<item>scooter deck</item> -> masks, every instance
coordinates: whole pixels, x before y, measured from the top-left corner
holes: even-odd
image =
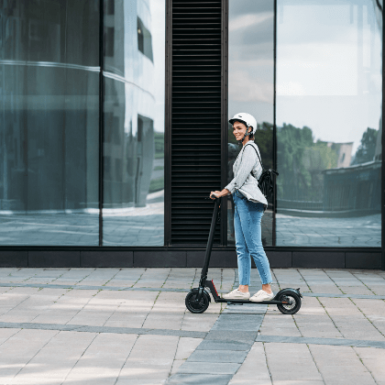
[[[242,304],[243,305],[244,303],[256,305],[269,304],[275,304],[273,305],[282,304],[287,304],[287,302],[280,301],[278,300],[274,300],[259,302],[254,302],[247,300],[228,300],[220,297],[218,298],[214,298],[214,301],[218,303],[238,304]]]

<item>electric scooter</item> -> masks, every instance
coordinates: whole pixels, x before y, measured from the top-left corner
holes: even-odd
[[[208,280],[207,277],[216,225],[219,220],[219,207],[222,200],[213,194],[210,196],[215,197],[214,208],[209,235],[203,267],[201,273],[200,283],[198,288],[193,288],[187,295],[185,299],[185,304],[188,310],[192,313],[202,313],[206,311],[211,301],[210,292],[215,302],[242,305],[245,303],[257,305],[266,304],[273,304],[277,306],[281,313],[286,314],[294,314],[298,312],[301,307],[302,300],[301,302],[302,295],[299,289],[286,288],[279,291],[272,300],[261,302],[252,302],[248,300],[237,300],[233,299],[229,300],[223,298],[219,296],[214,284],[213,280]]]

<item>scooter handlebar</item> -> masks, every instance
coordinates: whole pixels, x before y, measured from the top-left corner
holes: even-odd
[[[214,194],[210,194],[212,195],[209,197],[205,197],[204,199],[208,199],[212,200],[212,198],[211,197],[212,197],[216,198],[213,200],[217,199],[221,199],[221,197],[218,197]]]

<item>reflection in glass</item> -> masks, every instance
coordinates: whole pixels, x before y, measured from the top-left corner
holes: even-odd
[[[277,179],[277,245],[375,247],[381,246],[381,200],[380,195],[382,150],[381,145],[381,128],[382,78],[381,55],[382,17],[376,0],[338,0],[332,3],[321,0],[298,1],[294,0],[278,0],[277,55],[277,160],[280,175]]]
[[[0,211],[0,245],[98,245],[98,152],[99,36],[99,12],[98,1],[74,0],[26,1],[0,1]]]
[[[229,118],[240,112],[246,112],[254,115],[259,123],[255,138],[255,142],[259,147],[262,156],[262,160],[265,168],[273,168],[273,131],[274,113],[273,109],[274,95],[274,2],[263,0],[229,0],[229,75],[228,108]],[[262,241],[265,246],[272,246],[273,204],[269,201],[269,207],[265,212],[262,221]],[[232,125],[229,124],[228,136],[229,140],[228,149],[228,182],[233,178],[233,164],[241,148],[235,139],[232,132]],[[228,224],[227,237],[229,245],[234,243],[234,206],[231,198],[228,198]]]
[[[164,122],[165,0],[104,0],[105,13],[104,20],[105,27],[104,34],[104,160],[103,245],[152,246],[164,244]]]

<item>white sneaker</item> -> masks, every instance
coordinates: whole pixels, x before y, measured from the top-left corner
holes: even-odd
[[[244,300],[248,300],[250,298],[250,294],[249,292],[245,293],[242,292],[237,289],[234,290],[226,294],[222,295],[222,299],[223,298],[227,300],[234,299]]]
[[[250,300],[252,302],[260,302],[269,301],[273,299],[275,295],[274,294],[273,292],[270,294],[263,290],[260,290],[251,297]]]

